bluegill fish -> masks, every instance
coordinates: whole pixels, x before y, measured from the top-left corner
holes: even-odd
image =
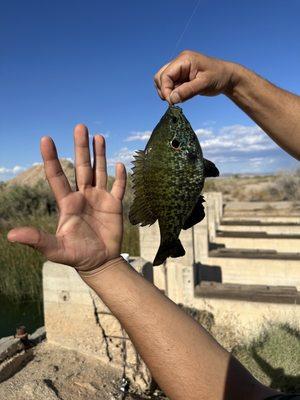
[[[185,251],[179,239],[180,229],[188,229],[203,219],[205,215],[203,204],[204,200],[201,193],[206,177],[218,176],[219,172],[215,165],[203,157],[202,150],[197,137],[190,124],[184,115],[181,108],[174,106],[170,106],[153,131],[145,149],[136,152],[132,177],[133,181],[134,199],[129,212],[129,219],[132,224],[151,225],[158,219],[161,238],[159,249],[152,265],[160,265],[169,257],[179,257],[184,255]]]

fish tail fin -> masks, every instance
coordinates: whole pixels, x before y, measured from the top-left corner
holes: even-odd
[[[155,258],[153,262],[153,266],[161,265],[168,257],[172,257],[174,258],[179,257],[185,255],[185,251],[179,239],[175,240],[161,243]]]

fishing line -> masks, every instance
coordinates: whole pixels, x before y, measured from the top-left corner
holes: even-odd
[[[178,47],[180,43],[184,36],[184,35],[189,27],[194,16],[195,15],[198,8],[201,0],[198,0],[185,26],[176,43],[173,51],[171,57],[172,60],[176,54],[175,54]]]

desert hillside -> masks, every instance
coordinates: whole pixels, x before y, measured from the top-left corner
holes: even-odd
[[[46,179],[44,171],[44,167],[42,163],[34,166],[23,172],[7,182],[8,186],[17,185],[26,185],[32,187],[36,185],[41,181],[45,181]],[[72,185],[75,185],[75,180],[74,169],[73,165],[70,161],[65,159],[60,160],[62,166],[65,173]]]

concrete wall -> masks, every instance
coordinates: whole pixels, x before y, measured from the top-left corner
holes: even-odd
[[[237,222],[240,221],[258,221],[261,223],[283,223],[300,224],[300,217],[291,215],[292,216],[286,215],[282,216],[274,215],[270,216],[265,214],[261,215],[259,213],[253,212],[252,214],[248,213],[242,213],[240,212],[236,213],[230,212],[226,212],[221,220],[226,221],[231,221],[233,220]]]
[[[221,244],[225,245],[226,248],[245,249],[269,250],[273,250],[279,252],[292,253],[296,253],[300,254],[300,239],[292,238],[278,238],[266,237],[262,238],[256,237],[224,237],[216,235],[213,240],[214,243]]]
[[[168,295],[173,301],[212,312],[217,325],[223,326],[225,331],[229,326],[240,340],[256,335],[268,324],[274,322],[287,322],[299,328],[300,314],[300,306],[295,304],[274,304],[249,301],[199,297],[194,295],[194,287],[205,275],[217,278],[223,282],[235,283],[296,286],[300,291],[300,260],[278,260],[241,258],[213,257],[209,249],[209,242],[216,239],[216,231],[224,220],[222,200],[219,194],[212,193],[205,196],[207,201],[205,205],[206,217],[203,221],[191,229],[181,232],[180,238],[186,251],[186,256],[175,259],[169,258],[164,265],[152,268],[152,263],[159,246],[160,237],[158,224],[148,227],[140,228],[141,259],[134,262],[134,267]],[[96,357],[121,368],[126,358],[127,373],[141,385],[150,379],[147,371],[119,323],[91,289],[83,282],[72,268],[65,266],[47,262],[43,269],[44,290],[45,322],[48,341],[67,348],[74,349],[89,356]],[[124,350],[124,343],[126,343],[126,354]]]
[[[300,224],[298,225],[243,225],[228,225],[222,224],[218,226],[221,231],[238,232],[265,232],[269,234],[273,234],[296,235],[300,235]]]
[[[222,279],[222,283],[258,284],[280,286],[295,286],[300,291],[300,260],[281,260],[244,258],[208,257],[201,260],[203,265],[218,267],[221,269]]]
[[[292,304],[275,304],[269,303],[234,300],[203,298],[195,298],[193,302],[194,307],[202,310],[206,310],[213,313],[216,325],[232,332],[237,340],[247,341],[256,336],[272,323],[288,323],[292,326],[300,330],[300,305]]]
[[[126,372],[140,387],[149,382],[149,374],[130,341],[117,320],[99,298],[81,279],[74,269],[64,265],[46,262],[43,268],[44,303],[45,325],[48,341],[59,346],[77,351],[88,356],[98,358],[121,369],[126,360]],[[123,350],[126,343],[126,352]]]

